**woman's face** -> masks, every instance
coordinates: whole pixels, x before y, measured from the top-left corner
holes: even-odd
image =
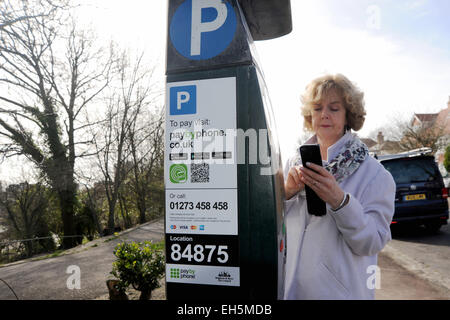
[[[329,145],[333,144],[343,136],[346,123],[346,111],[341,96],[333,88],[324,97],[320,102],[313,105],[312,108],[312,126],[313,130],[321,141],[328,143]]]

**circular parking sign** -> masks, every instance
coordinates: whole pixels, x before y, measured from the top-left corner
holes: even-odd
[[[236,32],[237,26],[237,19],[235,11],[229,2],[221,0],[186,0],[178,7],[173,16],[170,25],[169,32],[171,41],[176,50],[185,57],[192,60],[204,60],[212,58],[223,52],[232,42]]]

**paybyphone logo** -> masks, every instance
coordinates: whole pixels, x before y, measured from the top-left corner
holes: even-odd
[[[171,268],[170,271],[170,278],[175,279],[179,279],[180,277],[180,269],[176,268]]]
[[[173,279],[188,279],[195,280],[196,278],[196,270],[191,269],[177,268],[170,268],[170,278]]]
[[[189,85],[185,86],[181,86],[175,87],[170,88],[170,115],[177,115],[196,114],[197,110],[196,105],[197,107],[197,87],[194,85]]]
[[[185,0],[178,8],[175,12],[171,20],[169,33],[173,45],[180,54],[189,59],[194,60],[203,60],[212,58],[220,54],[229,46],[233,39],[237,28],[237,17],[233,8],[229,2],[225,0]]]

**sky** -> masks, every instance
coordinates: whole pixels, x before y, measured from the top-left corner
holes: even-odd
[[[344,74],[364,92],[367,116],[364,126],[358,133],[365,138],[380,128],[387,127],[397,119],[410,119],[414,113],[434,113],[446,108],[450,93],[450,18],[450,0],[291,0],[293,25],[293,30],[289,35],[276,39],[256,42],[256,47],[267,85],[277,126],[283,162],[295,151],[296,141],[303,133],[303,120],[300,113],[300,96],[307,84],[314,78],[328,72]],[[81,23],[90,25],[97,33],[100,39],[114,39],[123,46],[145,51],[151,62],[158,64],[157,76],[164,83],[167,12],[167,2],[162,0],[78,0],[82,5],[78,12]]]
[[[299,96],[311,79],[326,72],[341,73],[357,84],[364,93],[367,113],[365,125],[360,132],[360,136],[367,136],[378,128],[389,125],[396,119],[410,119],[414,112],[419,113],[437,112],[447,107],[450,91],[450,19],[443,14],[450,11],[450,2],[445,0],[423,1],[375,1],[347,0],[333,1],[291,1],[293,18],[293,32],[287,36],[258,44],[258,51],[271,95],[279,130],[280,140],[286,139],[282,154],[289,152],[292,141],[288,131],[302,121],[299,110],[300,105]]]
[[[390,125],[394,118],[410,119],[414,113],[438,112],[446,107],[450,94],[450,20],[447,15],[450,10],[450,0],[291,0],[293,29],[289,35],[276,39],[256,42],[256,47],[267,84],[277,125],[282,155],[285,159],[296,145],[297,138],[302,135],[303,122],[300,112],[300,96],[307,84],[314,78],[327,72],[343,74],[358,85],[365,95],[367,117],[364,127],[359,132],[361,136],[368,136],[379,128]],[[164,52],[166,44],[167,1],[128,0],[125,6],[123,1],[113,0],[82,0],[94,7],[81,17],[93,20],[98,32],[134,47],[141,46],[156,59],[161,66],[159,75],[164,79]]]

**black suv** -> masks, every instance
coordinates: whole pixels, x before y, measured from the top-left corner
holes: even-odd
[[[411,151],[406,153],[391,155],[385,155],[376,157],[381,163],[392,175],[396,183],[395,211],[392,224],[408,224],[423,225],[431,231],[437,232],[441,226],[446,224],[449,217],[448,194],[448,190],[444,184],[443,179],[433,156],[428,154],[432,151],[425,148]]]

